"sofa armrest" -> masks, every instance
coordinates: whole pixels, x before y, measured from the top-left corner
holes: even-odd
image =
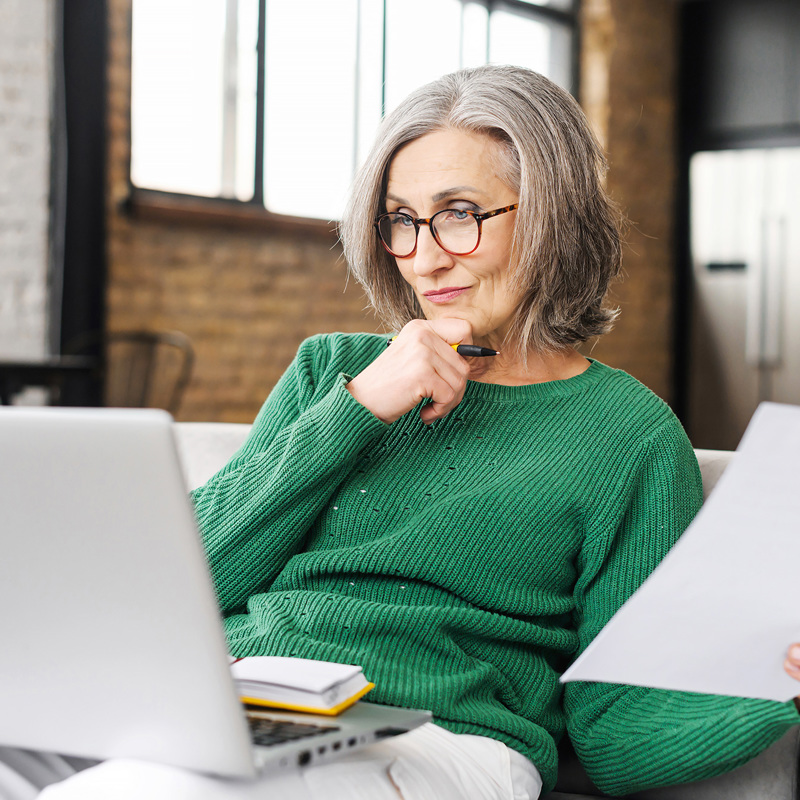
[[[232,423],[182,422],[174,424],[173,431],[186,483],[187,489],[191,490],[202,485],[226,464],[244,442],[250,430],[251,425]]]
[[[726,468],[731,462],[735,455],[734,451],[707,450],[697,449],[695,451],[701,472],[703,485],[703,499],[705,501]]]
[[[691,783],[646,790],[628,796],[629,800],[797,800],[800,789],[800,727],[795,726],[777,742],[753,759],[737,769],[714,778]],[[548,800],[585,800],[608,797],[593,785],[583,769],[566,737],[559,749],[559,770],[556,790],[542,797]]]

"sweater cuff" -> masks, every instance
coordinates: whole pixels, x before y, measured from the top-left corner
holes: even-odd
[[[322,440],[341,448],[343,455],[356,454],[385,433],[389,425],[376,417],[371,411],[357,401],[347,389],[346,384],[353,378],[343,373],[339,373],[334,385],[324,398],[308,410],[309,420]]]

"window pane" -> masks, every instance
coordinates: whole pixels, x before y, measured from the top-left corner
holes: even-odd
[[[251,200],[254,193],[255,143],[256,123],[258,12],[258,0],[238,0],[237,80],[236,113],[237,122],[236,139],[235,197],[242,200]]]
[[[174,0],[166,4],[158,0],[136,0],[133,4],[132,75],[132,153],[131,173],[134,184],[151,188],[212,196],[218,195],[221,189],[222,69],[225,5],[223,0]]]
[[[531,5],[548,6],[558,10],[569,11],[574,8],[574,0],[520,0]]]
[[[491,14],[490,31],[490,60],[494,63],[507,63],[527,67],[541,73],[550,78],[567,90],[571,88],[570,32],[568,28],[555,23],[543,22],[525,15],[508,11],[499,8]]]
[[[267,14],[267,45],[264,197],[266,207],[277,213],[332,219],[339,219],[352,170],[357,0],[294,0],[290,2],[269,2]]]
[[[206,196],[220,196],[222,192],[222,161],[226,0],[171,0],[167,4],[154,0],[134,0],[132,11],[132,43],[131,180],[136,186]],[[238,71],[234,69],[230,96],[236,121],[236,196],[245,199],[252,198],[255,112],[255,49],[257,0],[238,0],[239,36]]]
[[[414,89],[443,75],[459,68],[461,16],[461,4],[459,0],[387,0],[386,89],[386,113],[390,111]]]
[[[383,45],[383,12],[382,3],[371,0],[360,0],[359,64],[358,120],[356,152],[354,154],[353,173],[363,162],[373,143],[376,131],[381,119]]]
[[[483,65],[487,61],[488,13],[487,8],[481,3],[466,2],[464,6],[462,21],[462,40],[461,67],[471,67]]]

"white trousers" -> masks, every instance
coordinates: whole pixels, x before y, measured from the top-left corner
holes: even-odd
[[[39,789],[30,793],[37,777],[24,781],[25,764],[20,763],[20,754],[34,767],[57,780],[38,795],[39,800],[218,800],[537,800],[541,790],[541,778],[535,766],[523,756],[500,742],[486,737],[455,734],[430,723],[407,734],[366,747],[329,764],[315,765],[277,776],[248,781],[217,778],[163,765],[128,759],[113,759],[75,773],[63,780],[70,765],[61,766],[57,757],[0,749],[0,799],[5,800],[31,800]],[[37,757],[45,760],[40,764],[34,764]]]

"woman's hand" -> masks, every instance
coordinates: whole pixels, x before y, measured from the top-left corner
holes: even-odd
[[[413,320],[405,326],[392,344],[371,364],[346,385],[355,399],[383,421],[390,424],[412,409],[425,398],[433,400],[419,413],[426,425],[448,414],[462,399],[470,369],[469,363],[452,349],[451,344],[472,343],[472,329],[470,323],[459,319],[446,318],[433,321]]]
[[[796,643],[790,646],[784,664],[785,671],[793,678],[800,681],[800,643]],[[794,701],[800,711],[800,697],[796,697]]]
[[[785,671],[792,677],[800,681],[800,643],[797,643],[790,646],[784,664]]]

